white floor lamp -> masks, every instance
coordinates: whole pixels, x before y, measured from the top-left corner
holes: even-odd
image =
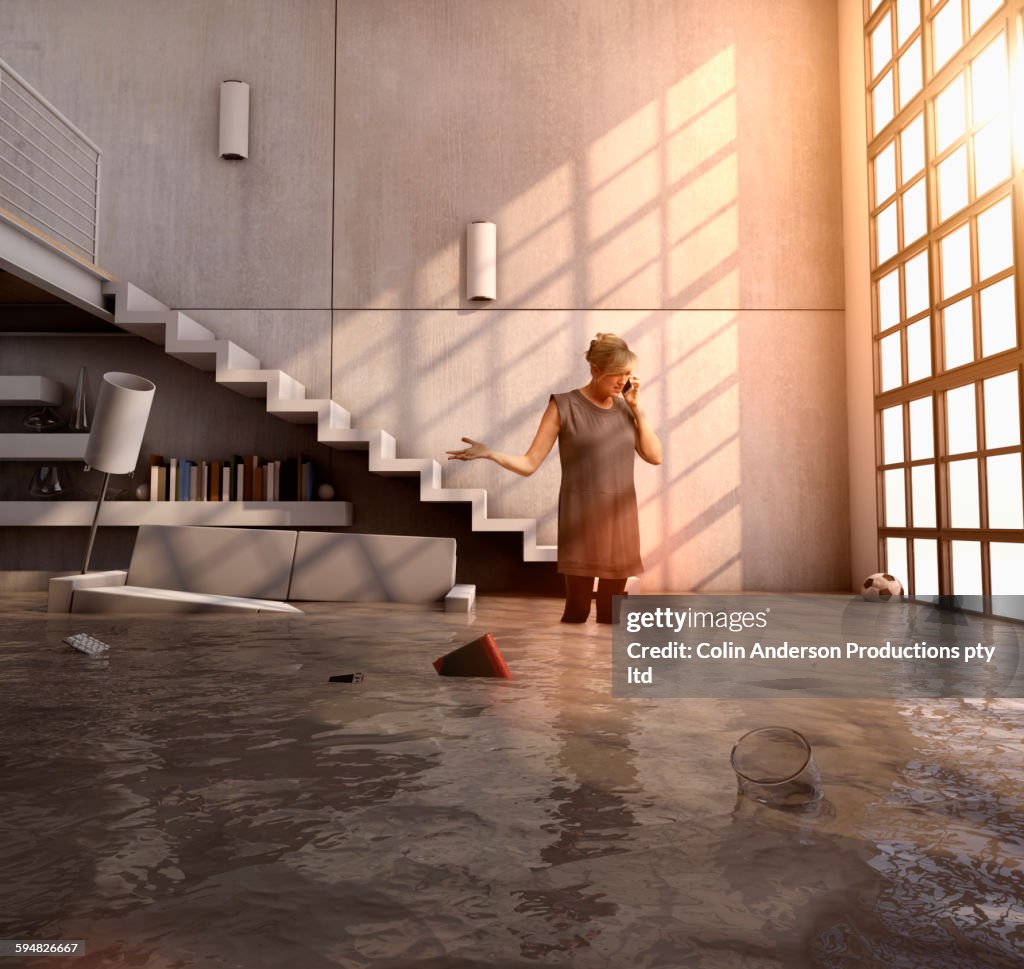
[[[135,470],[155,391],[155,384],[147,379],[127,373],[109,371],[103,377],[85,455],[86,466],[105,472],[92,523],[82,574],[87,572],[97,530],[99,514],[106,494],[110,475],[130,473]]]

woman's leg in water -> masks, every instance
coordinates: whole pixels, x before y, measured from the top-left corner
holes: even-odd
[[[565,607],[561,621],[568,623],[583,623],[588,619],[590,611],[594,577],[565,575],[566,595]]]
[[[613,605],[612,596],[617,595],[622,595],[625,590],[627,579],[611,579],[601,578],[598,583],[597,594],[597,623],[614,623],[618,617],[613,615]]]

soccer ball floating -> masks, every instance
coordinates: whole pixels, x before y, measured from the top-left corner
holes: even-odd
[[[877,600],[888,601],[893,598],[901,598],[904,592],[902,584],[893,575],[886,573],[874,573],[865,580],[860,591],[861,597],[866,600],[871,601]]]

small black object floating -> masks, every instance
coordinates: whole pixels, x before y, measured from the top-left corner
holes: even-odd
[[[85,633],[78,633],[65,638],[63,642],[75,649],[89,655],[98,655],[106,652],[110,649],[109,645]]]
[[[342,674],[329,677],[329,682],[348,683],[360,683],[363,681],[364,675],[361,671],[356,673]]]

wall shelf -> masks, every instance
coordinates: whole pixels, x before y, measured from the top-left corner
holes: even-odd
[[[88,433],[34,433],[29,431],[20,433],[8,433],[0,434],[0,461],[84,461],[86,447],[89,437]]]
[[[275,502],[181,502],[108,501],[103,504],[99,520],[99,526],[137,526],[143,524],[158,524],[251,527],[344,527],[352,524],[352,504],[344,501]],[[90,526],[96,505],[95,501],[54,500],[0,502],[0,526]]]
[[[23,376],[9,375],[0,375],[0,406],[8,406],[59,405],[62,400],[63,389],[61,384],[49,377],[30,375]]]

